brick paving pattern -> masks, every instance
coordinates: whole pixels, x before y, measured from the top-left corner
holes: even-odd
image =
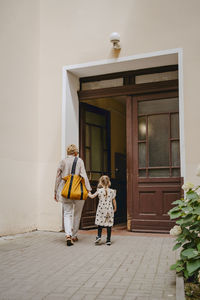
[[[169,270],[169,266],[175,262],[176,258],[176,253],[171,251],[173,244],[173,239],[168,236],[157,236],[119,235],[113,235],[112,240],[113,244],[109,247],[104,244],[97,246],[94,245],[95,234],[80,233],[79,240],[73,247],[67,247],[64,240],[64,233],[58,233],[37,231],[11,237],[0,238],[0,300],[39,300],[43,299],[48,300],[59,300],[63,299],[82,300],[91,300],[95,299],[100,300],[164,300],[168,299],[172,300],[176,300],[175,289],[175,273]]]

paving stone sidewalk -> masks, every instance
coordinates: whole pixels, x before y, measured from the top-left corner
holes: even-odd
[[[64,233],[59,233],[38,231],[10,237],[0,238],[0,300],[27,300],[31,299],[36,300],[59,300],[63,299],[82,300],[94,300],[92,299],[103,300],[112,299],[119,300],[123,299],[128,300],[175,300],[175,273],[169,270],[169,266],[176,261],[176,254],[171,250],[173,245],[173,239],[168,236],[139,236],[131,235],[125,236],[117,235],[113,235],[112,240],[112,244],[110,247],[104,244],[95,247],[94,243],[95,235],[82,233],[79,236],[79,240],[73,247],[67,247],[64,240]]]

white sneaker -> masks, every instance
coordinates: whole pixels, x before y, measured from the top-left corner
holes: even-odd
[[[111,245],[111,241],[106,241],[106,245],[110,246]]]
[[[102,238],[97,236],[95,241],[95,245],[96,245],[100,244],[101,240],[101,239]]]

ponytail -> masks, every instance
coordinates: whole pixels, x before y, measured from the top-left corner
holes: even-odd
[[[107,188],[111,186],[110,178],[108,176],[104,175],[100,177],[98,185],[98,188],[103,188],[105,189],[106,197],[107,198],[108,193],[107,189],[109,189]]]

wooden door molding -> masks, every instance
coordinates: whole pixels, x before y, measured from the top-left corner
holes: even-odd
[[[133,212],[134,207],[133,206],[133,191],[134,189],[132,183],[133,185],[133,172],[134,168],[133,155],[133,126],[132,105],[132,97],[128,95],[126,102],[126,142],[127,160],[126,158],[127,164],[127,229],[131,231],[132,226]]]
[[[173,91],[178,89],[178,80],[170,80],[168,81],[152,82],[148,83],[138,84],[126,85],[118,87],[106,88],[89,90],[79,91],[78,92],[79,99],[82,101],[85,100],[93,99],[106,97],[110,97],[128,95],[142,95],[152,93],[160,92]]]

